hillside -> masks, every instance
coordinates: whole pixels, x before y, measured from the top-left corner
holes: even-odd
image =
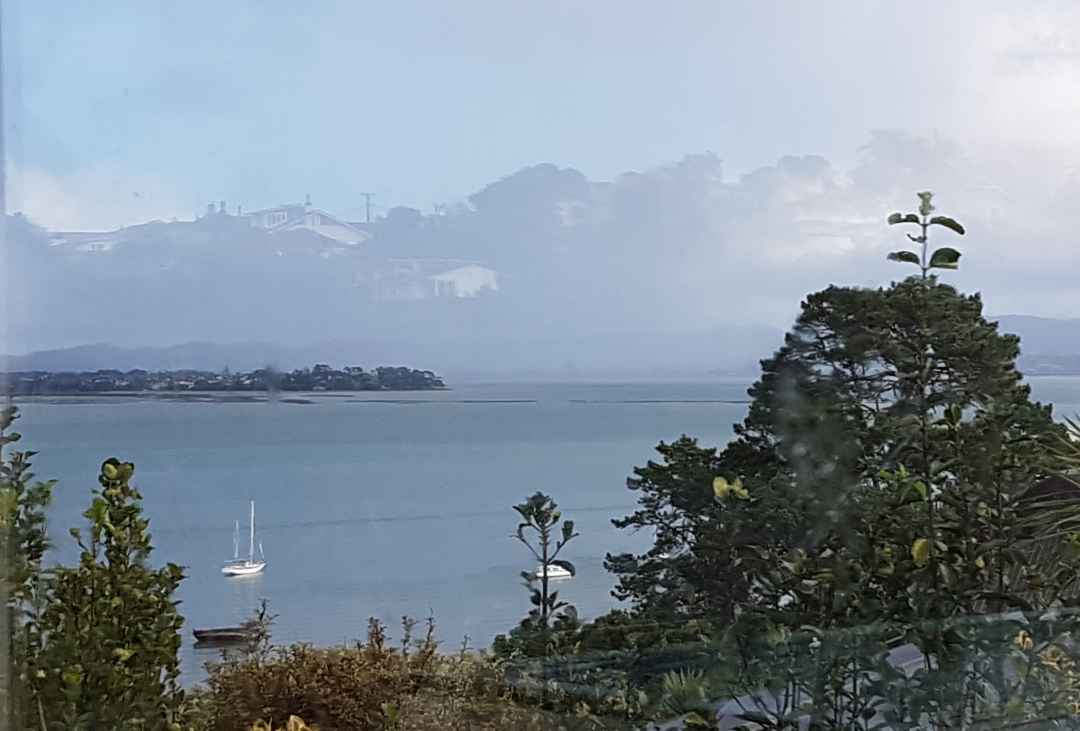
[[[803,295],[839,281],[875,286],[899,275],[884,257],[900,233],[885,226],[883,217],[931,178],[949,192],[941,204],[962,219],[978,246],[965,251],[964,265],[949,280],[965,291],[1022,293],[1036,287],[1023,262],[999,267],[1011,231],[989,223],[1009,191],[969,185],[976,176],[957,155],[926,141],[885,133],[874,135],[853,168],[839,171],[821,156],[788,156],[736,177],[728,176],[716,154],[696,154],[667,165],[596,181],[570,167],[531,165],[484,186],[461,201],[429,212],[397,206],[367,223],[340,221],[312,206],[294,205],[312,220],[307,228],[255,227],[252,220],[215,207],[195,221],[151,222],[103,233],[44,231],[22,216],[9,216],[1,320],[8,325],[2,352],[75,367],[259,367],[271,361],[288,367],[325,361],[425,363],[453,375],[513,373],[544,377],[570,373],[626,375],[754,372],[756,361],[776,348]],[[1002,320],[1024,336],[1024,363],[1039,370],[1071,369],[1066,357],[1080,351],[1075,325],[1022,317]],[[91,343],[106,343],[124,352],[99,348],[49,353]]]

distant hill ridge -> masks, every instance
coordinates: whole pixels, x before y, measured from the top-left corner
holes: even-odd
[[[586,375],[635,376],[755,376],[758,362],[781,344],[782,332],[770,328],[750,326],[728,332],[722,329],[693,333],[645,333],[551,339],[537,338],[530,347],[525,341],[505,338],[456,338],[454,344],[460,347],[476,346],[487,352],[506,351],[503,363],[494,363],[488,373],[560,376]],[[4,371],[89,371],[101,369],[194,370],[218,372],[227,367],[234,370],[250,370],[270,366],[280,369],[292,369],[327,362],[395,362],[424,363],[442,372],[467,370],[466,363],[449,355],[446,341],[432,340],[423,348],[406,339],[371,338],[352,341],[328,341],[306,346],[287,346],[264,342],[217,343],[197,341],[163,347],[124,347],[108,344],[92,344],[6,356],[0,366]],[[1060,319],[1012,314],[989,318],[998,322],[1001,332],[1021,336],[1020,370],[1030,375],[1080,375],[1080,319]],[[621,363],[601,359],[602,352],[613,347],[624,353],[632,340],[668,355],[666,365],[659,358]],[[727,345],[735,341],[743,351],[739,358],[732,358]],[[514,361],[513,353],[520,351],[531,353]],[[536,358],[541,351],[549,357],[546,361]]]

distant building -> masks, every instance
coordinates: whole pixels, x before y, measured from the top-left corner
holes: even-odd
[[[369,287],[375,301],[414,301],[439,298],[474,298],[485,292],[498,291],[498,275],[496,271],[473,262],[455,260],[419,259],[386,259],[360,275],[357,285]]]
[[[122,237],[122,230],[110,232],[53,232],[49,234],[49,246],[64,246],[76,251],[85,252],[107,252],[114,248],[120,241]]]
[[[304,204],[285,204],[280,206],[254,211],[244,215],[252,226],[272,233],[284,231],[307,230],[327,238],[346,244],[355,245],[363,243],[368,240],[369,234],[357,226],[320,209],[312,207],[309,198]]]
[[[433,283],[433,292],[436,297],[471,298],[475,297],[485,291],[498,291],[497,275],[494,270],[477,265],[467,265],[429,276],[429,280]]]

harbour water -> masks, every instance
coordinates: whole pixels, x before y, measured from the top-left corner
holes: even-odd
[[[445,646],[488,646],[495,635],[511,629],[530,608],[518,574],[534,565],[525,549],[510,537],[517,521],[511,505],[539,489],[553,496],[581,534],[564,552],[579,573],[559,589],[588,618],[617,604],[610,596],[613,580],[602,567],[604,554],[646,546],[649,537],[616,530],[609,521],[632,510],[635,496],[624,484],[634,467],[655,456],[655,443],[689,433],[706,445],[722,445],[745,412],[746,381],[720,380],[707,383],[537,384],[462,386],[446,392],[310,395],[307,403],[194,403],[118,397],[64,398],[21,402],[22,448],[38,450],[34,468],[39,477],[59,479],[50,519],[54,560],[72,561],[77,557],[67,528],[80,525],[101,460],[111,455],[134,462],[155,544],[154,563],[172,561],[187,567],[180,595],[185,624],[183,659],[186,679],[200,678],[202,664],[217,654],[193,649],[191,628],[235,624],[266,598],[277,618],[273,631],[275,642],[341,643],[363,636],[369,616],[397,626],[402,616],[434,617]],[[225,579],[218,569],[232,554],[234,520],[246,536],[248,500],[256,500],[258,531],[269,565],[263,574]],[[1080,413],[1080,378],[1032,378],[1036,398],[1055,402],[1058,416]]]

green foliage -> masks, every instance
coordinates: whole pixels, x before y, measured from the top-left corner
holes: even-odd
[[[26,725],[33,714],[30,705],[30,692],[27,683],[30,660],[40,651],[39,640],[32,622],[39,608],[38,593],[41,587],[41,562],[49,545],[46,530],[46,510],[51,502],[55,481],[34,481],[31,460],[35,453],[30,451],[13,451],[8,455],[3,454],[4,448],[19,441],[21,436],[10,430],[18,416],[18,409],[10,404],[0,409],[0,578],[3,600],[3,622],[0,633],[9,642],[3,661],[2,705],[0,709],[0,719],[7,720],[16,726]]]
[[[112,458],[103,462],[91,505],[83,514],[89,522],[88,537],[75,528],[71,531],[81,550],[78,567],[59,567],[50,572],[42,614],[31,623],[42,647],[31,668],[41,726],[51,729],[172,729],[177,721],[184,694],[178,686],[181,619],[173,596],[183,577],[182,568],[170,563],[157,570],[147,566],[153,549],[138,490],[130,482],[135,466]]]
[[[32,589],[30,582],[39,571],[42,559],[49,545],[45,527],[45,512],[51,501],[55,481],[35,482],[31,470],[31,459],[37,453],[30,451],[14,451],[6,458],[0,459],[0,534],[8,544],[4,549],[4,566],[9,584],[8,591],[12,602],[21,603],[29,599]],[[16,443],[22,436],[10,430],[18,415],[17,408],[10,405],[0,409],[0,458],[5,446]]]
[[[887,221],[891,226],[900,223],[919,223],[919,217],[915,214],[911,213],[907,214],[902,214],[898,212],[895,212],[888,217]]]
[[[883,720],[897,728],[970,724],[1005,712],[1022,719],[1065,707],[1074,682],[1066,672],[1054,673],[1038,653],[1050,650],[1059,666],[1075,668],[1076,606],[1080,606],[1080,545],[1047,536],[1047,527],[1067,527],[1064,502],[1055,514],[1024,501],[1028,487],[1062,467],[1063,430],[1052,421],[1050,408],[1033,402],[1015,367],[1019,341],[983,318],[979,296],[964,296],[937,281],[930,268],[955,268],[960,253],[946,247],[926,256],[927,228],[936,224],[963,234],[955,220],[934,216],[931,194],[922,192],[918,214],[893,214],[888,222],[919,224],[921,253],[899,252],[889,258],[920,264],[924,276],[875,290],[835,287],[810,295],[781,350],[763,363],[746,419],[735,427],[736,439],[719,453],[686,438],[658,447],[665,461],[638,468],[627,486],[638,493],[638,510],[615,526],[655,531],[656,543],[645,555],[608,557],[608,567],[619,576],[618,596],[632,600],[638,615],[673,622],[686,617],[712,617],[723,631],[721,654],[739,671],[729,678],[727,697],[749,695],[757,707],[744,720],[771,728],[790,727],[799,717],[817,727],[849,727]],[[907,643],[925,666],[909,677],[888,660],[897,643]],[[1033,654],[1017,675],[1018,650]],[[1016,646],[1019,631],[1032,639],[1032,647]]]
[[[757,592],[739,619],[739,637],[765,635],[767,648],[744,643],[739,651],[754,683],[771,676],[791,695],[806,697],[812,718],[831,726],[845,726],[858,718],[884,716],[898,727],[944,724],[994,713],[1018,692],[1005,670],[1019,620],[1002,620],[1002,613],[1019,612],[1026,629],[1052,643],[1073,631],[1068,622],[1044,623],[1036,611],[1076,601],[1076,559],[1056,565],[1053,584],[1066,595],[1047,593],[1041,563],[1026,544],[1021,502],[1025,489],[1059,464],[1052,448],[1062,437],[1047,408],[1032,402],[1014,367],[1018,342],[982,319],[979,298],[961,296],[930,278],[872,291],[831,288],[808,298],[795,328],[751,392],[755,399],[735,441],[719,458],[721,472],[741,475],[755,497],[780,489],[791,502],[801,529],[772,535],[739,551]],[[884,659],[896,637],[904,637],[926,660],[926,669],[906,680]],[[1028,713],[1043,691],[1025,685]],[[788,639],[804,635],[812,627],[813,643]],[[769,714],[777,723],[788,709]]]
[[[404,697],[415,692],[432,673],[436,657],[437,645],[433,636],[433,625],[429,623],[427,635],[414,641],[412,635],[413,623],[406,620],[401,647],[392,647],[388,642],[385,627],[372,619],[365,641],[353,647],[321,648],[299,645],[276,649],[267,654],[251,653],[210,665],[206,696],[200,702],[203,714],[210,719],[209,728],[231,731],[243,727],[254,718],[285,719],[294,714],[323,729],[381,729],[385,716],[384,709],[399,704]]]
[[[576,711],[556,712],[519,704],[519,693],[508,687],[501,663],[490,656],[466,650],[450,654],[438,653],[431,619],[422,637],[414,637],[415,621],[404,618],[401,641],[392,645],[382,624],[371,619],[366,639],[351,646],[324,648],[299,645],[272,649],[268,652],[250,650],[210,665],[206,687],[195,692],[190,703],[192,721],[198,729],[229,731],[251,728],[251,718],[265,719],[258,728],[265,729],[291,717],[301,718],[319,731],[479,731],[512,728],[528,731],[555,728],[594,730],[609,728]]]
[[[711,700],[712,694],[705,679],[705,673],[701,670],[677,670],[665,674],[662,683],[662,696],[660,704],[661,710],[669,717],[681,716],[696,713],[709,712],[715,704]]]
[[[921,264],[921,258],[915,253],[910,251],[900,250],[902,251],[891,252],[887,257],[888,260],[914,264],[918,266]]]
[[[745,599],[750,586],[733,550],[739,545],[756,539],[772,519],[780,519],[782,514],[745,500],[717,501],[713,482],[720,468],[716,449],[700,447],[695,439],[684,436],[672,443],[662,443],[656,448],[663,459],[634,469],[634,477],[627,480],[627,487],[638,494],[639,509],[627,517],[611,521],[617,528],[650,531],[654,536],[654,545],[645,555],[608,555],[604,565],[619,578],[613,594],[619,599],[632,601],[637,610],[663,623],[683,622],[687,618],[707,618],[721,622],[733,620],[737,604]]]
[[[934,251],[930,260],[929,268],[948,269],[957,269],[959,260],[961,255],[956,249],[949,247],[943,247]]]
[[[928,221],[932,225],[939,225],[948,228],[958,234],[964,235],[966,232],[963,226],[953,218],[942,216],[934,216]]]
[[[533,607],[522,628],[535,630],[542,635],[548,631],[552,620],[576,623],[576,613],[573,607],[558,598],[558,592],[551,590],[549,572],[552,566],[558,566],[573,574],[577,571],[571,563],[557,558],[562,549],[579,534],[574,532],[574,521],[568,520],[564,521],[556,503],[548,495],[538,492],[513,507],[521,519],[513,537],[526,546],[538,563],[539,576],[534,578],[532,572],[522,572],[521,576],[530,595]],[[528,533],[534,536],[531,542]]]
[[[918,225],[921,232],[917,235],[908,235],[909,239],[917,245],[919,251],[915,252],[905,250],[893,252],[887,255],[887,260],[913,264],[919,267],[924,281],[931,269],[957,269],[961,253],[950,247],[944,247],[936,250],[928,257],[928,233],[931,226],[939,226],[950,230],[959,235],[965,235],[965,228],[957,221],[951,217],[930,215],[934,209],[931,192],[922,192],[917,195],[920,202],[918,214],[912,213],[902,214],[898,212],[890,215],[886,221],[891,225],[905,223]]]

